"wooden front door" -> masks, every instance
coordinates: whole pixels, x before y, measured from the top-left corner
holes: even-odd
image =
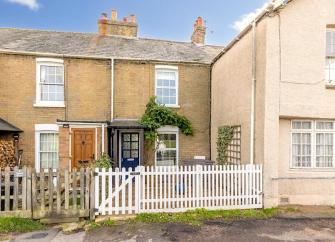
[[[72,140],[72,167],[75,168],[79,168],[83,166],[83,165],[86,166],[95,159],[95,129],[73,129]]]

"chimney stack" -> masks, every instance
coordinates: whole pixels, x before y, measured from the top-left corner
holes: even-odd
[[[108,29],[108,22],[107,15],[106,13],[102,13],[102,14],[98,22],[98,30],[99,34],[104,36],[108,34],[107,27]]]
[[[100,35],[116,35],[130,37],[137,37],[138,27],[136,20],[135,15],[130,15],[130,21],[128,21],[128,17],[127,16],[122,19],[124,20],[118,20],[117,17],[117,11],[113,9],[111,13],[111,18],[109,21],[106,14],[104,12],[98,22],[98,31]]]
[[[194,29],[191,39],[192,43],[197,44],[204,45],[205,43],[206,28],[203,21],[202,17],[198,17],[196,21],[195,20]]]

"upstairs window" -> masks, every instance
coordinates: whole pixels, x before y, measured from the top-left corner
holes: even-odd
[[[156,83],[155,94],[157,98],[157,102],[160,104],[163,104],[168,107],[178,107],[178,67],[172,66],[156,66]]]
[[[335,28],[329,28],[327,29],[326,42],[326,62],[325,75],[326,75],[325,79],[327,83],[335,85]]]
[[[36,102],[35,106],[58,107],[64,107],[64,67],[63,60],[55,59],[40,58],[37,59],[36,80]]]

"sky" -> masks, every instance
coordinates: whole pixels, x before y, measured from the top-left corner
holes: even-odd
[[[112,9],[116,9],[118,13],[118,20],[135,13],[139,28],[139,37],[173,40],[178,41],[190,41],[194,23],[197,17],[202,16],[205,20],[207,29],[206,44],[224,45],[234,38],[238,33],[269,0],[0,0],[0,27],[7,27],[37,29],[78,32],[97,32],[97,21],[103,11],[110,17]]]

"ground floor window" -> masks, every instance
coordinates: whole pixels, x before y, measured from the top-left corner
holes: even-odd
[[[165,127],[158,130],[158,134],[156,148],[156,165],[159,166],[169,166],[178,165],[178,128],[173,128]]]
[[[335,129],[334,121],[323,121],[320,120],[316,121],[292,121],[291,134],[292,132],[292,160],[291,164],[292,168],[333,168],[335,163],[334,160],[334,147]]]
[[[51,168],[56,170],[59,166],[59,153],[58,155],[59,150],[58,129],[57,125],[40,124],[35,126],[36,133],[35,137],[36,159],[36,170]]]

